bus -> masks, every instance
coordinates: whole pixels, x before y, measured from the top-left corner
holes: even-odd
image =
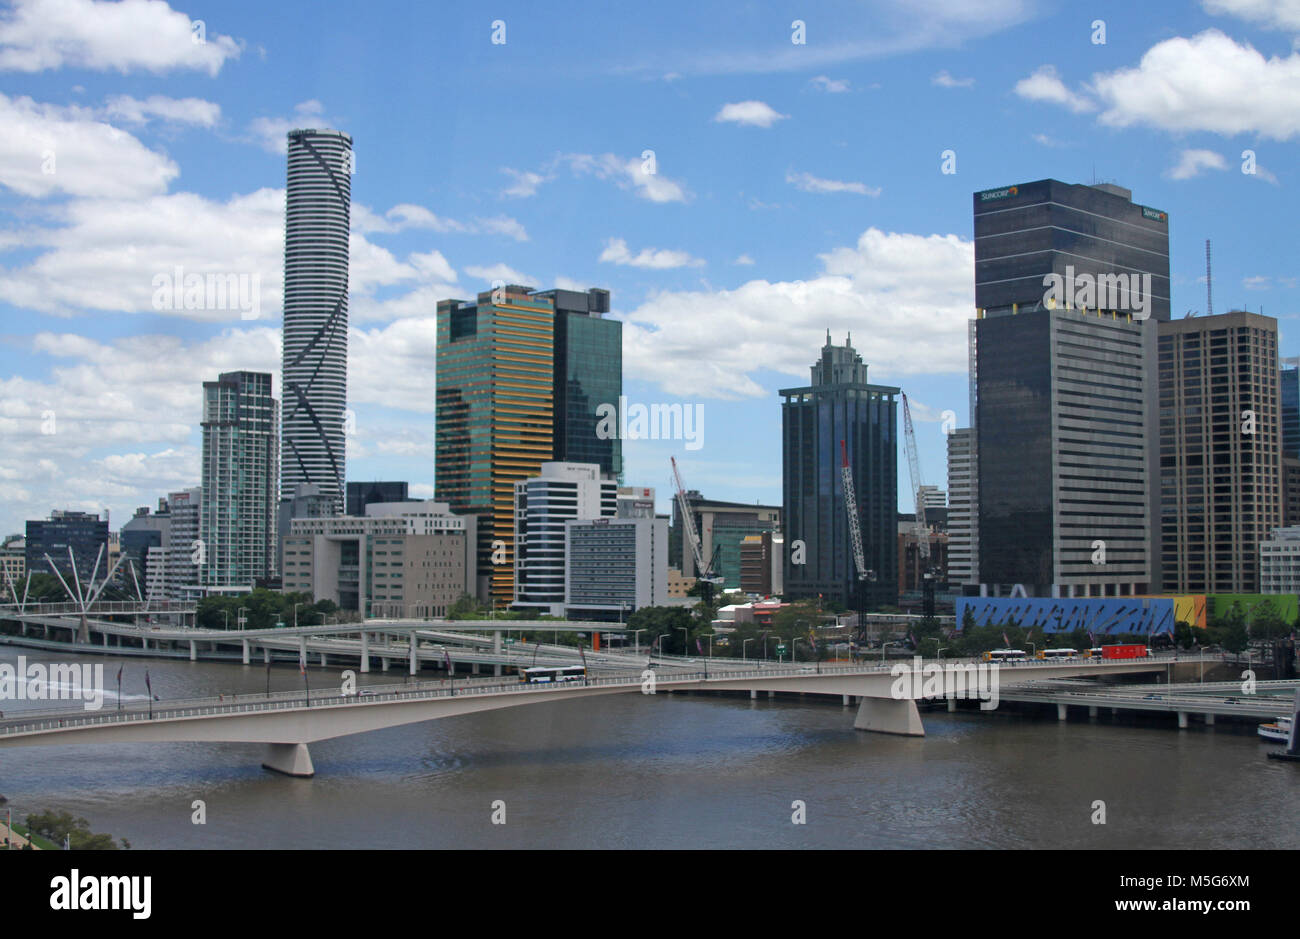
[[[1046,649],[1038,650],[1036,654],[1036,658],[1042,660],[1058,660],[1074,658],[1080,654],[1076,650],[1071,648],[1060,648],[1058,649]]]
[[[1011,649],[996,649],[983,652],[983,660],[990,662],[1023,661],[1027,660],[1028,656],[1023,650]]]
[[[1103,657],[1103,651],[1102,647],[1093,647],[1080,653],[1080,657],[1087,659],[1099,659]]]
[[[521,682],[528,683],[561,683],[586,681],[586,668],[580,664],[575,666],[551,667],[533,667],[522,669],[520,673]]]

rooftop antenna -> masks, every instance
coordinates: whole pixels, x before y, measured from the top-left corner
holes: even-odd
[[[1212,302],[1211,254],[1211,244],[1209,238],[1206,241],[1206,270],[1207,304],[1206,315],[1209,316],[1213,315]]]

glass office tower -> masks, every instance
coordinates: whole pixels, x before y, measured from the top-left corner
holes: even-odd
[[[845,441],[856,494],[866,565],[876,578],[866,583],[862,595],[867,611],[897,604],[897,456],[896,396],[901,389],[868,384],[866,366],[847,340],[844,346],[833,346],[829,333],[819,361],[812,366],[810,386],[779,390],[783,400],[783,494],[785,541],[784,580],[787,599],[823,598],[856,609],[859,582],[852,552],[842,481],[840,440]],[[805,544],[804,564],[792,563],[797,541]]]

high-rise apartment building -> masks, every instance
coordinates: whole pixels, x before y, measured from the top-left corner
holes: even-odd
[[[859,578],[852,551],[841,471],[841,440],[845,445],[857,500],[857,509],[866,565],[872,579],[860,583],[862,601],[867,610],[897,603],[897,406],[898,388],[869,384],[866,365],[847,339],[843,346],[833,346],[829,333],[819,361],[812,366],[809,386],[779,390],[783,403],[784,586],[787,600],[822,597],[855,609],[859,601]]]
[[[272,394],[272,376],[268,373],[241,371],[222,373],[217,381],[204,382],[204,389],[200,533],[203,549],[199,583],[206,587],[253,587],[257,581],[275,576],[277,481],[279,475],[277,403]]]
[[[514,529],[515,533],[513,606],[518,609],[531,609],[547,615],[564,616],[566,589],[566,522],[573,520],[609,519],[617,516],[617,480],[603,478],[599,465],[553,461],[542,464],[537,475],[514,483]]]
[[[1258,548],[1283,521],[1282,422],[1277,352],[1277,320],[1241,311],[1218,315],[1187,318],[1159,324],[1160,462],[1160,530],[1162,585],[1166,592],[1250,593],[1259,589]]]
[[[1021,588],[1031,596],[1104,596],[1145,592],[1158,580],[1153,536],[1156,504],[1155,323],[1169,319],[1168,217],[1164,212],[1134,203],[1128,190],[1109,184],[1081,186],[1043,180],[974,194],[976,318],[972,343],[972,419],[977,498],[971,526],[979,539],[972,552],[982,590],[1000,596]]]
[[[282,465],[279,490],[288,498],[300,484],[313,484],[335,502],[335,513],[343,511],[345,471],[345,412],[346,404],[350,209],[352,142],[350,135],[332,130],[302,129],[288,133],[282,357]]]
[[[171,599],[184,599],[195,596],[200,592],[198,587],[201,566],[206,554],[200,536],[200,519],[202,499],[202,487],[194,487],[168,493],[167,500],[170,518],[169,529],[169,543],[166,559],[166,596]]]

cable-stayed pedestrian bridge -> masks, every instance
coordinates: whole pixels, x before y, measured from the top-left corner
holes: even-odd
[[[651,669],[570,683],[540,684],[494,679],[428,682],[363,689],[359,695],[342,695],[338,689],[205,698],[95,712],[82,710],[42,711],[0,721],[0,748],[40,745],[197,741],[267,744],[264,766],[296,777],[315,774],[307,744],[327,739],[482,711],[615,694],[679,691],[762,692],[810,693],[842,696],[844,704],[860,697],[856,729],[917,736],[925,734],[916,704],[925,678],[934,675],[914,663],[836,666],[795,665],[656,673]],[[1112,675],[1165,670],[1167,659],[1028,663],[996,669],[1000,686],[1038,679]],[[976,668],[976,663],[944,663],[946,667]],[[906,697],[894,697],[901,678]]]

